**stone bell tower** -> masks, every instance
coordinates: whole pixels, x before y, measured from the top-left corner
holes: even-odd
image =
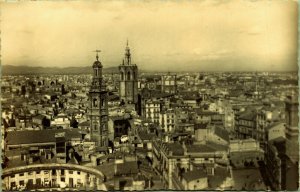
[[[107,97],[108,99],[108,94],[104,80],[102,76],[102,68],[103,68],[102,64],[99,60],[98,52],[101,52],[97,50],[96,49],[97,54],[96,56],[96,60],[93,64],[92,69],[93,67],[93,72],[92,83],[89,92],[89,110],[90,124],[90,128],[91,140],[96,142],[96,146],[105,147],[109,146],[108,145],[108,102]]]
[[[136,64],[132,64],[131,61],[131,56],[130,49],[128,45],[128,41],[127,40],[127,45],[125,51],[125,56],[122,63],[119,67],[120,77],[120,82],[119,93],[121,100],[124,100],[125,102],[137,104],[138,87],[138,68]]]

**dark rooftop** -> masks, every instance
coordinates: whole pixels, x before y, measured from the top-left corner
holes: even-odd
[[[54,142],[56,141],[55,136],[56,133],[60,133],[65,132],[66,141],[72,138],[81,138],[82,134],[80,130],[76,129],[44,129],[46,130],[28,131],[29,130],[23,131],[14,131],[8,132],[7,137],[7,145],[16,145],[23,144],[42,143],[49,143]]]
[[[207,176],[203,169],[197,169],[195,170],[183,173],[182,177],[188,182],[202,178],[208,177]]]

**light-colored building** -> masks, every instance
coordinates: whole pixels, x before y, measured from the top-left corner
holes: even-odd
[[[159,124],[159,116],[161,109],[161,105],[160,101],[155,99],[150,99],[152,100],[147,100],[145,103],[145,115],[146,119],[148,119],[152,122],[158,124]]]
[[[159,117],[159,124],[163,130],[167,133],[174,132],[176,127],[175,127],[177,123],[176,118],[176,114],[175,110],[171,109],[170,109],[160,112]]]
[[[67,164],[49,163],[51,164],[36,164],[4,169],[2,173],[2,181],[4,184],[6,190],[31,190],[35,189],[37,190],[46,189],[46,190],[64,188],[65,190],[72,189],[99,190],[105,190],[105,187],[102,185],[104,177],[102,173],[96,169],[79,165]]]

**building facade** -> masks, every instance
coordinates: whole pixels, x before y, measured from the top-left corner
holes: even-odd
[[[166,74],[168,75],[162,75],[161,78],[161,91],[164,92],[169,93],[173,93],[173,94],[177,93],[177,79],[176,75]]]
[[[73,189],[90,190],[104,190],[103,185],[104,175],[100,171],[96,169],[78,165],[68,164],[51,163],[47,164],[41,164],[29,165],[18,167],[13,168],[5,169],[2,174],[3,182],[5,186],[4,190],[46,190],[64,188],[67,190]]]

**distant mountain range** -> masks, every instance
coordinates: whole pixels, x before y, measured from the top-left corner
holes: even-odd
[[[20,66],[6,65],[2,65],[1,69],[1,73],[4,75],[14,75],[45,74],[92,74],[92,70],[91,66],[75,67],[42,67],[24,66],[26,65]],[[192,70],[189,71],[176,68],[171,70],[163,69],[159,70],[149,69],[148,70],[142,69],[139,68],[139,73],[152,73],[173,72],[202,72],[198,69]],[[119,73],[119,71],[118,66],[114,66],[112,67],[104,67],[103,69],[103,73]],[[295,71],[280,71],[280,73],[293,72]],[[201,71],[205,73],[205,70]],[[235,72],[239,72],[240,71],[235,71]],[[268,71],[271,72],[273,71]]]
[[[81,67],[66,67],[62,68],[56,67],[42,67],[22,66],[2,65],[1,70],[2,74],[5,75],[19,75],[38,74],[88,74],[92,73],[92,69],[91,66]],[[113,67],[103,68],[103,73],[118,73],[119,71],[117,66]]]

